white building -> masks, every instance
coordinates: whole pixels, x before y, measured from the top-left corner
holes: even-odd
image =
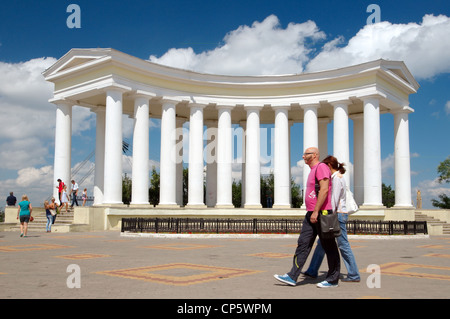
[[[133,141],[132,182],[132,207],[148,208],[149,166],[149,118],[161,118],[160,189],[160,204],[154,209],[180,208],[182,174],[178,130],[184,122],[189,121],[189,194],[187,208],[206,208],[203,190],[204,157],[203,134],[204,126],[217,127],[216,160],[207,167],[208,198],[207,205],[219,208],[232,208],[232,124],[240,124],[245,131],[243,174],[244,208],[260,208],[260,125],[264,123],[274,124],[274,176],[275,180],[274,209],[290,210],[290,139],[294,139],[305,149],[312,146],[318,146],[322,155],[326,155],[326,124],[333,123],[333,155],[353,169],[353,179],[346,173],[347,182],[351,184],[362,212],[370,211],[385,214],[381,194],[380,116],[385,113],[394,114],[395,156],[395,208],[399,211],[412,210],[408,116],[413,110],[409,105],[409,95],[416,92],[419,86],[403,62],[380,60],[343,68],[315,73],[272,76],[229,76],[205,74],[158,65],[111,49],[72,49],[43,73],[47,81],[54,83],[54,97],[50,101],[56,105],[56,122],[54,180],[60,178],[66,183],[71,180],[71,134],[72,106],[77,105],[88,108],[96,113],[97,123],[96,137],[94,206],[114,208],[122,206],[122,114],[127,114],[135,120]],[[290,136],[290,126],[298,121],[304,124],[303,136]],[[349,120],[353,121],[353,142],[349,139]],[[350,163],[350,143],[353,143],[353,163]],[[309,171],[305,167],[304,181]]]

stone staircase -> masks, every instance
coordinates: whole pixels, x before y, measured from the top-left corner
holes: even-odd
[[[426,221],[428,226],[429,225],[434,226],[434,225],[438,226],[442,226],[444,236],[445,235],[450,234],[450,224],[448,223],[422,213],[420,211],[416,211],[415,214],[415,220],[418,221]]]
[[[28,223],[28,232],[46,232],[47,217],[46,216],[45,209],[41,208],[42,207],[33,208],[32,215],[34,219],[33,221]],[[61,213],[57,215],[55,222],[52,226],[52,232],[65,227],[68,228],[73,224],[74,216],[74,210],[69,207],[67,214],[64,208],[62,210],[62,215]],[[20,231],[20,225],[18,222],[17,225],[12,226],[9,230],[16,231]]]

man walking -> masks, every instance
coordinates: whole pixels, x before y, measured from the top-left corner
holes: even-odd
[[[77,201],[77,197],[78,189],[79,188],[77,183],[73,180],[71,181],[72,185],[72,200],[71,209],[74,205],[75,202],[76,206],[79,206]]]
[[[317,287],[322,288],[337,287],[340,273],[340,258],[336,242],[334,238],[328,239],[322,238],[320,230],[320,212],[333,213],[331,202],[331,172],[328,165],[319,162],[319,150],[313,146],[305,150],[303,157],[305,164],[311,168],[307,181],[305,196],[305,201],[307,213],[303,221],[302,228],[293,260],[293,265],[290,271],[284,275],[273,275],[276,279],[289,285],[295,286],[300,275],[302,268],[308,257],[317,235],[319,235],[320,240],[327,256],[328,265],[329,269],[325,280],[318,284]],[[318,185],[315,184],[318,180]]]

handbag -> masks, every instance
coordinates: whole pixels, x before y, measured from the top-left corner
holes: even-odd
[[[339,237],[341,234],[341,230],[339,221],[337,213],[333,213],[332,210],[321,210],[319,214],[319,218],[321,237],[325,239],[329,239]],[[315,175],[315,189],[316,195],[317,197],[320,189],[319,182]],[[316,171],[317,173],[317,168]]]
[[[56,215],[56,211],[54,209],[50,209],[50,212],[52,216],[55,216]]]
[[[359,208],[354,198],[353,194],[347,186],[346,189],[346,206],[348,214],[352,214],[357,212],[359,209]]]
[[[330,213],[330,211],[321,211],[319,215],[320,229],[322,237],[323,238],[327,239],[339,237],[341,235],[341,231],[340,224],[339,222],[337,213]]]

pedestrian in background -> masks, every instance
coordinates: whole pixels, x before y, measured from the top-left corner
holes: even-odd
[[[20,201],[18,205],[17,217],[20,221],[20,226],[21,232],[20,237],[27,237],[28,223],[33,220],[32,219],[31,212],[32,214],[32,206],[29,200],[27,195],[23,194],[21,202]]]

